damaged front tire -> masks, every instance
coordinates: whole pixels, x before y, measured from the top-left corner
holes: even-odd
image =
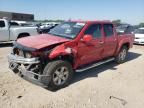
[[[69,85],[70,82],[73,76],[73,70],[71,64],[66,61],[60,60],[55,60],[57,61],[52,61],[47,64],[44,70],[43,74],[48,75],[49,77],[48,81],[49,79],[48,89],[53,91],[58,89],[66,87],[68,85]]]

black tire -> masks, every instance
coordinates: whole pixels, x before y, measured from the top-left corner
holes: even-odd
[[[53,90],[51,91],[57,90],[61,88],[63,88],[69,85],[72,79],[73,75],[73,70],[71,64],[66,61],[60,60],[55,60],[57,61],[52,61],[48,63],[44,69],[43,73],[46,75],[50,76],[49,77],[48,82],[49,80],[48,86],[47,84],[48,88],[46,89]],[[61,84],[60,85],[56,84],[56,81],[53,81],[57,78],[55,77],[58,76],[56,73],[57,72],[60,70],[57,70],[63,68],[65,68],[67,70],[66,73],[68,72],[68,74],[67,78],[65,74],[66,79],[65,82],[64,82]],[[59,78],[58,80],[60,80],[60,76],[59,74]],[[64,76],[64,71],[63,73],[63,78]],[[61,80],[62,82],[62,77]],[[60,71],[59,73],[61,73]]]
[[[115,56],[115,60],[118,64],[123,63],[126,61],[128,50],[127,46],[123,46],[116,57]]]

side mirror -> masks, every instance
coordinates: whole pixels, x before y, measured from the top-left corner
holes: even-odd
[[[84,35],[82,39],[84,42],[89,42],[93,39],[92,35]]]

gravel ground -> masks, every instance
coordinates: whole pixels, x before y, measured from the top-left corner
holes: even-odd
[[[11,46],[6,44],[7,45],[0,45],[0,108],[143,108],[144,106],[144,50],[144,46],[134,46],[129,52],[128,62],[118,65],[114,61],[106,64],[82,73],[76,73],[72,84],[67,87],[57,91],[53,92],[47,90],[43,88],[30,83],[20,78],[16,75],[11,72],[8,68],[8,64],[6,56],[10,52]]]

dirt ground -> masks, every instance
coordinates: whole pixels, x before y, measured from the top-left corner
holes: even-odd
[[[106,64],[82,73],[76,73],[73,80],[72,84],[67,87],[57,91],[53,92],[47,90],[43,88],[30,83],[20,78],[16,75],[10,70],[8,68],[7,55],[11,49],[11,45],[0,45],[0,108],[144,108],[144,46],[134,46],[134,48],[129,51],[128,62],[118,65],[114,61]]]

